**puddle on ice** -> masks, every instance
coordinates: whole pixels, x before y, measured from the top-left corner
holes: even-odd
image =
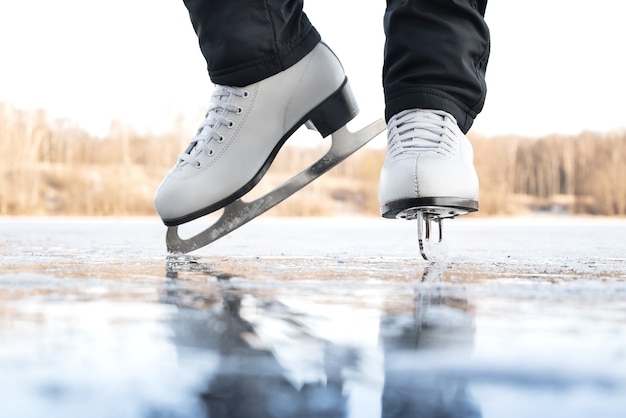
[[[449,258],[436,264],[424,263],[417,250],[414,224],[373,219],[259,219],[191,256],[172,257],[165,254],[164,229],[155,219],[0,218],[0,416],[5,417],[375,417],[622,417],[626,407],[626,220],[561,218],[491,219],[468,218],[445,223]]]

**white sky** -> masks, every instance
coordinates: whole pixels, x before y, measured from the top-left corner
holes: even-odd
[[[212,87],[182,0],[110,0],[103,2],[79,0],[3,0],[0,4],[0,102],[9,102],[20,108],[45,108],[51,117],[68,117],[94,133],[107,133],[111,119],[120,119],[140,130],[170,128],[177,114],[185,115],[190,125],[197,125],[208,102]],[[583,130],[606,131],[626,128],[626,114],[623,103],[626,96],[624,45],[626,38],[626,3],[615,0],[492,0],[488,5],[486,18],[492,32],[492,53],[487,75],[489,91],[485,108],[474,126],[475,131],[486,135],[517,134],[537,136],[552,133],[577,133]],[[382,18],[385,2],[368,0],[307,0],[305,10],[324,38],[341,58],[361,107],[360,121],[381,117],[384,109],[381,82],[383,38]]]

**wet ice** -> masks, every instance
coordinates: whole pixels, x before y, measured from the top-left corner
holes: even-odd
[[[164,227],[153,219],[9,218],[0,219],[0,399],[0,416],[23,417],[56,416],[72,417],[321,416],[441,416],[445,414],[491,417],[516,416],[621,417],[626,406],[626,263],[626,221],[614,219],[545,218],[489,219],[469,218],[446,222],[449,258],[434,265],[424,262],[417,251],[415,224],[376,219],[259,219],[191,256],[172,258],[165,253]]]

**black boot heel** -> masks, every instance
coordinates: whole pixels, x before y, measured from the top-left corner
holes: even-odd
[[[345,125],[357,115],[359,111],[358,106],[347,79],[338,90],[312,110],[309,114],[309,121],[324,138]]]

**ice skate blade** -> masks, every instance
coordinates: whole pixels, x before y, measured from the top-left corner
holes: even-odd
[[[426,199],[407,199],[402,201],[394,202],[383,207],[383,210],[388,208],[388,211],[383,213],[383,217],[412,220],[417,220],[418,244],[421,256],[424,260],[431,261],[439,261],[447,258],[447,244],[443,237],[443,228],[442,224],[444,219],[450,219],[476,211],[478,207],[477,202],[473,201],[463,201],[459,202],[460,199],[450,198],[436,198],[440,200]],[[431,203],[445,203],[451,206],[412,206]],[[438,236],[433,240],[432,231],[433,231],[432,224],[434,221],[437,225]]]
[[[382,216],[386,218],[397,219],[417,220],[418,226],[418,243],[421,256],[428,261],[437,261],[447,258],[447,244],[443,239],[443,230],[442,225],[443,219],[450,219],[473,212],[478,211],[478,201],[469,199],[450,197],[426,197],[424,198],[412,198],[402,199],[387,203],[381,207]],[[438,238],[434,241],[431,236],[431,225],[435,221],[438,225]]]
[[[332,143],[330,149],[313,164],[293,177],[277,188],[261,197],[249,202],[238,199],[225,207],[221,216],[214,224],[202,232],[188,239],[181,238],[178,233],[178,226],[168,227],[166,235],[166,244],[168,252],[178,254],[184,254],[201,248],[219,239],[275,206],[344,160],[386,129],[385,121],[381,119],[356,132],[350,132],[345,125],[331,135]]]
[[[416,209],[414,218],[417,222],[418,245],[422,258],[427,261],[439,261],[445,259],[447,255],[447,244],[443,238],[443,228],[442,224],[444,219],[452,216],[441,216],[437,211],[432,208],[424,208],[424,210]],[[434,240],[432,236],[432,222],[436,222],[438,235]],[[445,215],[449,215],[449,208],[438,208]]]

